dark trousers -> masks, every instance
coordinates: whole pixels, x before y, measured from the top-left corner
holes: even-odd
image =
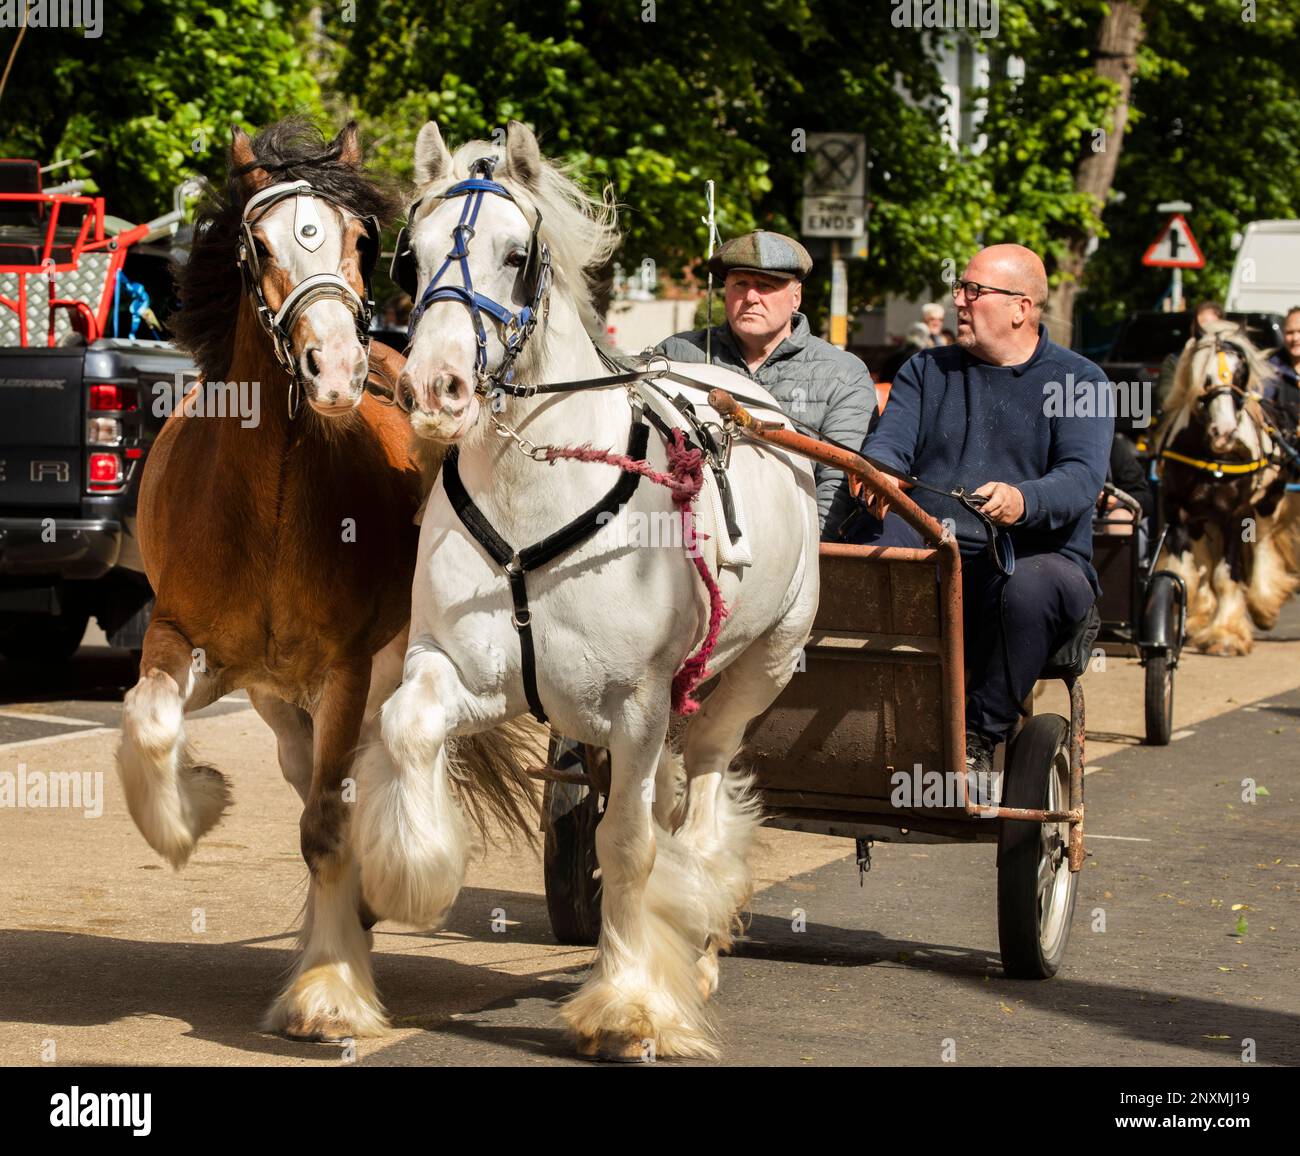
[[[1019,717],[1020,703],[1028,696],[1063,634],[1085,617],[1095,595],[1081,568],[1063,555],[1050,553],[1018,557],[1011,577],[1000,576],[986,551],[962,556],[962,584],[966,679],[966,728],[1002,740]],[[873,518],[866,532],[852,536],[861,544],[920,547],[921,536],[895,514],[888,514],[883,525]]]

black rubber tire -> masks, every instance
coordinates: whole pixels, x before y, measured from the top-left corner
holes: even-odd
[[[1158,746],[1169,745],[1172,731],[1175,668],[1170,665],[1170,655],[1162,651],[1153,653],[1148,657],[1145,667],[1145,731],[1147,744]]]
[[[1003,971],[1009,978],[1038,980],[1052,977],[1060,966],[1068,941],[1077,892],[1077,874],[1069,872],[1062,824],[1042,824],[1002,819],[998,847],[998,922]],[[1058,777],[1056,792],[1061,810],[1068,805],[1069,763],[1069,723],[1059,715],[1037,715],[1027,721],[1008,750],[1002,806],[1035,809],[1047,807],[1053,774]],[[1046,913],[1041,903],[1045,885],[1039,869],[1046,857],[1048,864],[1041,869],[1051,878],[1046,889],[1050,905]],[[1049,929],[1043,927],[1045,914],[1051,916]]]
[[[601,925],[600,886],[596,873],[597,868],[595,832],[601,816],[598,793],[584,785],[547,781],[543,796],[544,838],[544,878],[547,907],[551,925],[558,942],[569,945],[590,946],[597,944]],[[571,750],[557,763],[557,740],[552,738],[550,762],[552,766],[582,767],[582,747]]]
[[[79,648],[89,620],[89,613],[81,610],[69,609],[59,615],[24,615],[0,625],[0,653],[10,662],[33,666],[51,667],[65,664]]]

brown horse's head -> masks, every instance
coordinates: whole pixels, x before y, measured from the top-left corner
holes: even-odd
[[[369,277],[379,249],[379,226],[396,212],[395,199],[363,173],[355,123],[348,124],[329,144],[310,122],[292,117],[252,137],[234,128],[226,196],[209,202],[197,219],[190,260],[177,274],[182,306],[174,321],[178,342],[192,353],[207,381],[227,379],[239,342],[257,342],[274,353],[284,373],[292,413],[300,390],[313,410],[328,417],[351,412],[360,402],[367,378],[367,330],[370,316]]]

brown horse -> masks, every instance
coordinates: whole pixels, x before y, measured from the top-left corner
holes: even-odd
[[[126,695],[119,767],[130,812],[150,846],[179,868],[230,802],[225,779],[211,767],[196,765],[184,741],[183,716],[241,687],[276,734],[281,770],[303,799],[300,848],[311,873],[301,957],[264,1026],[299,1037],[329,1039],[378,1033],[387,1025],[370,976],[368,932],[376,917],[361,902],[359,874],[348,840],[349,769],[364,721],[400,682],[418,530],[413,522],[434,467],[422,469],[407,454],[411,434],[404,415],[367,394],[368,272],[378,252],[378,221],[394,213],[392,198],[362,172],[354,124],[328,144],[308,122],[290,119],[251,138],[235,130],[227,194],[201,213],[190,260],[179,274],[178,341],[193,353],[203,377],[167,422],[148,459],[139,500],[138,534],[157,605],[145,639],[139,683]],[[499,737],[460,750],[462,774],[487,791],[480,804],[518,822],[517,774]],[[211,412],[221,383],[254,392],[254,420]],[[395,383],[403,359],[375,348],[369,358],[382,376]]]

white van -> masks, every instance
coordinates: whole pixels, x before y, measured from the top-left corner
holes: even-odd
[[[1300,304],[1300,220],[1264,220],[1248,223],[1235,260],[1225,306],[1225,312],[1271,313],[1285,315],[1289,309]]]

